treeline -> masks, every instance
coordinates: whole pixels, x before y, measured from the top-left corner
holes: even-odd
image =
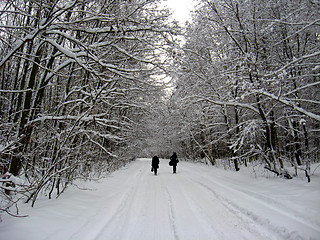
[[[179,71],[170,107],[173,117],[172,124],[176,123],[176,138],[175,143],[190,159],[206,158],[214,165],[217,159],[226,159],[224,163],[238,171],[241,165],[249,162],[261,163],[266,169],[289,178],[293,177],[285,169],[289,166],[295,166],[296,174],[302,169],[310,182],[310,163],[319,161],[319,152],[320,96],[319,91],[320,21],[319,14],[320,6],[318,1],[308,0],[273,0],[269,1],[257,0],[253,1],[239,0],[202,0],[193,16],[193,20],[188,26],[185,34],[186,40],[183,51],[178,49],[173,54],[176,60]]]
[[[34,204],[40,192],[46,191],[49,197],[59,196],[72,181],[81,178],[94,178],[118,168],[135,157],[143,143],[138,141],[141,122],[151,109],[152,102],[162,94],[163,88],[157,79],[151,76],[163,74],[166,62],[164,57],[171,36],[177,34],[177,27],[167,21],[169,14],[167,10],[159,10],[157,0],[97,0],[93,1],[79,0],[32,0],[24,1],[17,0],[0,2],[0,22],[0,100],[1,117],[0,134],[0,174],[2,175],[0,188],[1,208],[5,211],[21,197]],[[15,176],[22,178],[25,182],[17,181]]]

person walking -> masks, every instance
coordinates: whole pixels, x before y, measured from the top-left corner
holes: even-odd
[[[151,166],[152,166],[151,171],[155,172],[154,173],[154,175],[157,175],[157,170],[159,167],[159,158],[156,156],[155,155],[152,159]]]
[[[170,158],[169,165],[173,167],[173,173],[176,173],[176,168],[177,164],[179,161],[176,153],[174,152],[172,156]]]

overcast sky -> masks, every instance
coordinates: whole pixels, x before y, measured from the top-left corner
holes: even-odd
[[[177,20],[182,24],[191,17],[190,12],[193,9],[195,5],[195,1],[193,0],[163,0],[163,3],[173,10],[173,17]]]

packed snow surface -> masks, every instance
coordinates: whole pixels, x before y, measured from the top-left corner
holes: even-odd
[[[229,171],[203,165],[179,161],[176,174],[172,174],[172,169],[168,164],[168,160],[160,159],[160,167],[158,176],[153,175],[150,169],[151,159],[140,159],[131,163],[126,167],[97,182],[81,183],[87,190],[81,190],[75,187],[71,187],[58,199],[49,200],[44,198],[39,200],[33,209],[24,203],[20,208],[20,214],[29,214],[28,218],[15,218],[4,215],[0,224],[0,238],[6,240],[118,240],[126,239],[135,240],[206,240],[213,239],[217,240],[264,239],[320,239],[320,177],[313,177],[311,183],[299,178],[288,180],[273,177],[268,178],[255,176],[255,172],[243,169],[239,172]]]

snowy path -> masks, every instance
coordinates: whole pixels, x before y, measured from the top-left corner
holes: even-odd
[[[290,181],[275,179],[254,178],[243,174],[211,168],[202,165],[182,162],[178,166],[178,174],[172,174],[167,160],[160,159],[159,176],[154,176],[150,171],[150,161],[138,160],[99,183],[90,183],[89,187],[97,189],[85,191],[71,189],[57,200],[40,200],[33,209],[28,209],[25,205],[21,210],[30,217],[21,219],[4,217],[3,221],[0,225],[0,239],[25,240],[72,240],[130,240],[168,240],[251,239],[320,239],[320,209],[319,204],[320,196],[319,179],[309,184],[298,179]]]

